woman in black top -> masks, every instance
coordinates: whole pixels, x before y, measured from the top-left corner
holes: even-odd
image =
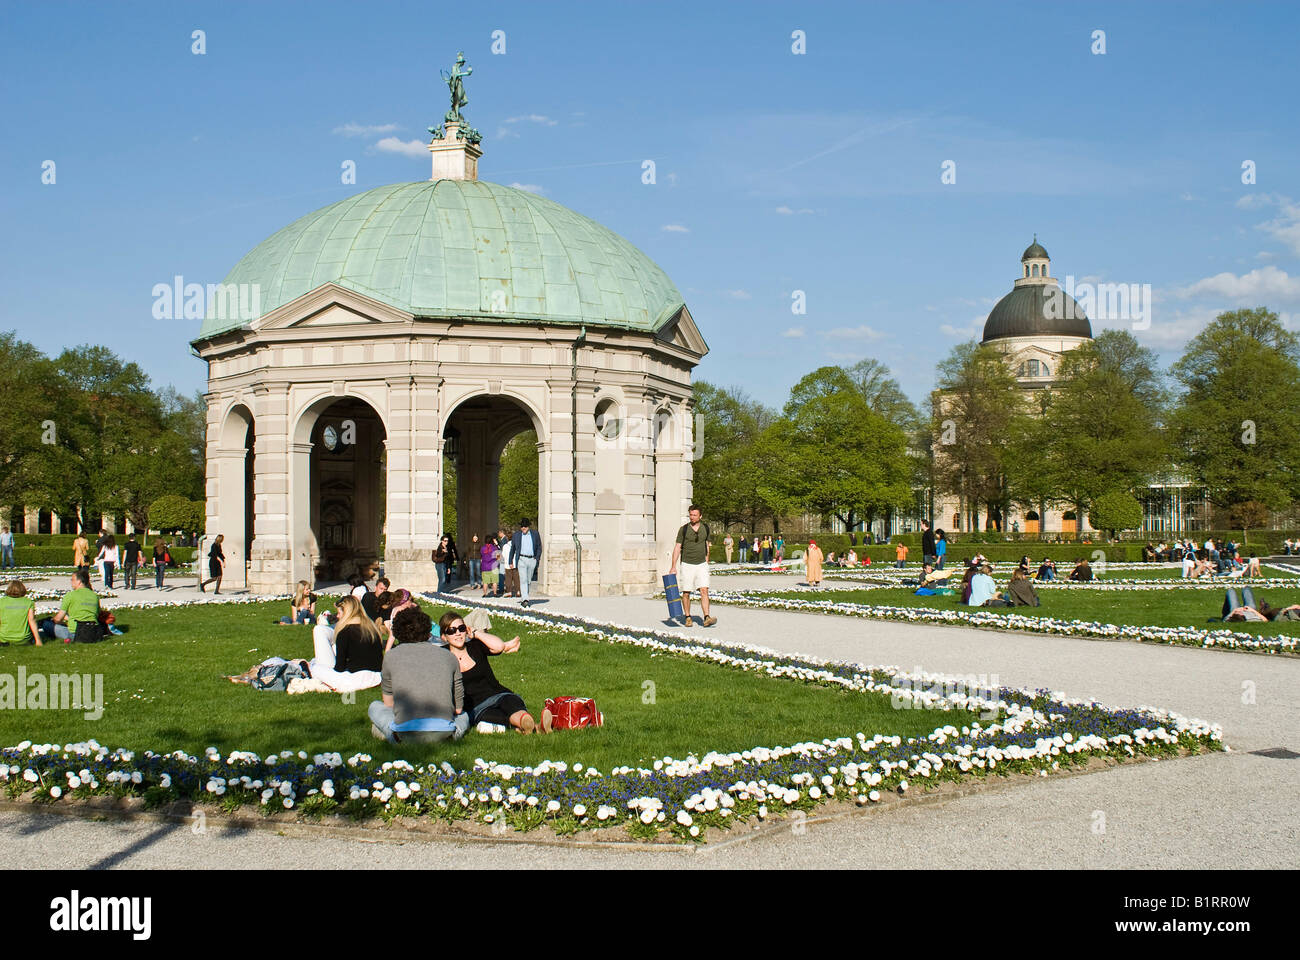
[[[356,672],[364,670],[381,671],[384,649],[383,639],[378,629],[366,614],[357,598],[349,595],[342,598],[337,605],[337,620],[334,633],[335,659],[335,669],[340,672]]]
[[[161,589],[164,584],[164,577],[166,568],[167,548],[166,544],[162,540],[157,540],[153,549],[153,562],[155,566],[155,570],[156,588]]]
[[[463,617],[453,611],[447,611],[440,620],[439,633],[457,659],[463,681],[465,709],[469,713],[471,724],[486,722],[511,726],[526,735],[539,730],[538,724],[528,712],[524,700],[497,681],[488,660],[490,656],[519,651],[520,645],[519,636],[506,643],[483,630],[470,634]]]
[[[224,540],[224,535],[220,534],[216,538],[208,554],[209,564],[209,580],[204,580],[201,576],[199,584],[201,592],[205,592],[206,584],[215,581],[216,585],[214,593],[219,595],[225,560],[222,544]]]

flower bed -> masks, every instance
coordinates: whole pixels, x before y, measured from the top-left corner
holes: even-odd
[[[661,758],[642,766],[618,766],[606,772],[551,760],[520,768],[478,759],[471,769],[458,771],[446,763],[415,766],[402,760],[375,764],[369,755],[281,753],[265,757],[239,751],[223,756],[210,747],[205,756],[105,748],[94,741],[71,744],[20,744],[0,751],[0,784],[10,796],[44,803],[95,797],[142,797],[149,806],[179,801],[213,802],[230,811],[247,806],[267,812],[290,810],[308,818],[336,812],[360,818],[427,817],[443,821],[471,820],[529,830],[546,825],[559,835],[618,825],[635,838],[703,839],[706,831],[839,801],[865,805],[878,801],[884,792],[1012,773],[1046,774],[1100,757],[1118,760],[1221,749],[1221,728],[1153,708],[1113,709],[1053,692],[1002,688],[972,692],[966,680],[781,653],[755,646],[686,641],[676,634],[456,599],[459,606],[484,606],[496,617],[794,681],[831,686],[870,696],[890,696],[896,706],[982,712],[991,723],[948,724],[921,738],[854,734],[785,746],[760,745],[745,751]]]
[[[732,604],[760,608],[835,614],[882,620],[967,626],[989,629],[1014,630],[1073,637],[1136,641],[1273,654],[1296,654],[1300,639],[1293,637],[1262,637],[1226,629],[1206,630],[1198,628],[1119,625],[1093,621],[1067,620],[999,612],[995,609],[944,610],[922,607],[908,607],[775,597],[762,592],[710,591],[710,600],[715,603]]]

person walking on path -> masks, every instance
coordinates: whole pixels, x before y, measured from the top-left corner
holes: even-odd
[[[496,587],[498,576],[496,568],[498,549],[497,544],[490,534],[484,536],[480,551],[480,569],[482,581],[482,595],[485,599],[494,592]]]
[[[923,563],[933,566],[937,564],[936,538],[931,528],[929,521],[923,519],[920,523],[922,534],[921,542],[923,558]]]
[[[726,557],[726,561],[728,564],[732,563],[734,540],[728,531],[723,541]]]
[[[810,587],[819,587],[823,576],[822,566],[824,558],[823,553],[814,540],[810,540],[806,560],[806,580]]]
[[[466,558],[468,562],[469,571],[469,581],[471,585],[479,585],[481,576],[482,550],[483,545],[478,535],[474,534],[467,548]]]
[[[121,557],[124,588],[134,590],[137,586],[137,577],[141,556],[141,548],[133,533],[124,546]]]
[[[224,534],[218,534],[208,554],[209,570],[209,579],[205,580],[201,578],[199,584],[201,592],[206,592],[206,585],[215,581],[216,586],[214,592],[215,596],[220,594],[220,587],[225,565],[225,558],[222,546],[224,539]]]
[[[83,534],[79,533],[73,543],[74,559],[74,566],[76,570],[85,574],[87,583],[89,583],[89,571],[88,556],[90,548],[90,544]]]
[[[96,557],[96,564],[100,566],[105,590],[113,589],[113,580],[115,571],[119,562],[119,554],[114,535],[108,534],[102,541]]]
[[[440,539],[438,546],[431,552],[431,559],[435,566],[437,575],[437,593],[447,592],[450,578],[450,538],[444,534]]]
[[[16,568],[14,557],[14,537],[8,526],[4,526],[0,531],[0,570],[8,568]]]
[[[690,614],[690,592],[698,592],[703,615],[702,624],[707,627],[716,624],[717,620],[710,615],[708,598],[709,572],[710,530],[708,525],[702,521],[702,510],[693,503],[688,510],[689,521],[680,528],[675,543],[669,573],[677,576],[683,604],[683,622],[685,626],[693,626],[693,621]]]
[[[520,585],[521,605],[526,608],[532,603],[530,596],[530,583],[537,569],[541,556],[541,541],[537,531],[531,529],[529,518],[522,518],[518,529],[512,539],[511,556],[515,561]]]
[[[164,585],[164,577],[167,564],[168,552],[167,544],[161,538],[155,541],[152,558],[155,569],[155,589],[161,589]]]

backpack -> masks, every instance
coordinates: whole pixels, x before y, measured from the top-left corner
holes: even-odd
[[[95,621],[79,621],[75,632],[71,638],[71,642],[80,643],[96,643],[102,641],[105,637],[107,632],[105,627],[97,620]]]
[[[707,542],[711,540],[711,529],[706,521],[701,521],[701,527],[702,539]],[[681,527],[676,541],[685,544],[685,535],[691,524],[687,523]]]
[[[577,697],[563,696],[546,700],[545,706],[552,716],[552,729],[556,730],[603,726],[603,715],[596,707],[594,699]]]

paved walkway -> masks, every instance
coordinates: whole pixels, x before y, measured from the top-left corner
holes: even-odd
[[[860,620],[838,616],[717,606],[715,628],[690,627],[691,634],[874,664],[965,674],[985,674],[1005,685],[1043,687],[1120,706],[1153,705],[1219,723],[1233,752],[1154,763],[1130,764],[1087,775],[1018,782],[939,802],[903,804],[825,822],[811,822],[803,833],[777,829],[689,853],[544,846],[526,843],[427,841],[380,842],[324,837],[283,837],[261,831],[192,833],[188,825],[91,822],[37,814],[0,812],[0,841],[12,866],[215,866],[238,862],[263,866],[450,867],[829,867],[833,866],[1198,868],[1293,868],[1300,859],[1300,835],[1293,807],[1300,792],[1300,760],[1264,758],[1250,751],[1282,746],[1300,753],[1300,661],[1241,653]],[[667,612],[661,599],[609,597],[551,599],[536,608],[647,627],[662,627]],[[798,582],[798,577],[719,577],[716,586],[777,588]]]

